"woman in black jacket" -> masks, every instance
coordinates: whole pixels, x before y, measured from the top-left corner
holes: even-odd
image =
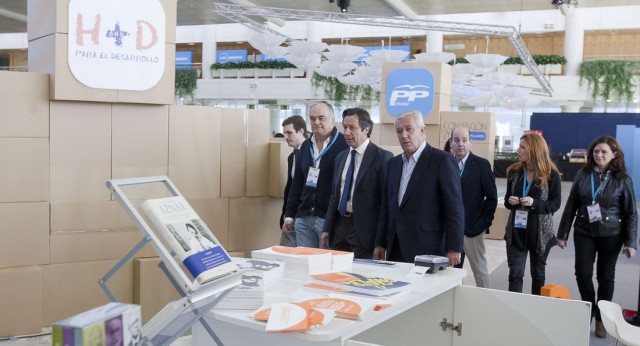
[[[557,235],[557,245],[564,250],[574,218],[575,266],[575,275],[582,300],[592,302],[592,314],[596,319],[596,336],[602,338],[607,337],[597,304],[597,300],[611,300],[614,292],[615,267],[621,248],[627,257],[633,257],[636,252],[637,226],[637,214],[632,179],[627,175],[624,160],[624,155],[619,143],[612,136],[602,136],[595,139],[589,147],[587,163],[576,175],[562,216]],[[596,278],[598,282],[597,299],[592,278],[596,254],[597,258]]]
[[[507,253],[507,262],[509,269],[509,291],[522,293],[523,287],[523,280],[528,253],[530,261],[531,283],[531,294],[540,295],[541,288],[544,284],[546,260],[552,247],[556,245],[552,216],[560,208],[561,200],[561,180],[557,169],[550,157],[547,143],[541,135],[536,133],[526,133],[521,137],[518,151],[518,161],[507,168],[507,188],[504,201],[505,207],[511,211],[505,233]]]

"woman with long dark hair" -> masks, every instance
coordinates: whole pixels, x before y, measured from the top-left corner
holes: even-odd
[[[553,228],[552,214],[560,208],[561,200],[561,185],[559,172],[550,157],[547,143],[541,135],[536,133],[528,133],[521,136],[518,151],[518,161],[507,168],[507,189],[504,202],[505,207],[511,210],[505,233],[507,253],[507,260],[509,268],[509,291],[522,293],[525,267],[528,253],[530,260],[530,269],[532,281],[531,294],[539,295],[545,280],[545,271],[546,261],[551,248],[556,244]]]
[[[575,245],[575,275],[582,300],[592,302],[592,315],[596,320],[596,336],[602,338],[607,337],[597,304],[599,300],[611,301],[614,291],[615,268],[620,250],[629,258],[635,256],[637,240],[637,213],[634,192],[631,178],[627,175],[622,148],[615,138],[608,136],[600,136],[593,141],[588,150],[587,164],[576,175],[562,216],[557,235],[557,243],[561,250],[565,248],[570,233],[572,222],[575,230],[573,237]],[[598,282],[597,297],[592,278],[595,261],[597,265],[596,276]]]

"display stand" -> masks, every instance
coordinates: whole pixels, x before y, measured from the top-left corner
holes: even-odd
[[[143,344],[154,345],[169,345],[191,327],[198,320],[207,332],[218,345],[223,344],[202,316],[210,310],[232,289],[241,283],[242,273],[237,272],[200,285],[192,280],[187,276],[173,256],[173,252],[165,246],[123,191],[122,187],[151,184],[163,184],[171,196],[182,196],[175,185],[165,176],[111,180],[107,181],[106,185],[145,237],[113,266],[98,282],[109,299],[115,302],[117,299],[107,284],[109,279],[114,275],[142,249],[147,243],[151,244],[161,259],[160,267],[182,297],[182,298],[169,303],[143,326],[142,333]]]

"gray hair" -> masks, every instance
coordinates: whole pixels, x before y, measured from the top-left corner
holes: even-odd
[[[320,105],[324,105],[329,111],[331,118],[335,119],[335,112],[333,107],[329,102],[325,101],[319,101],[314,103],[309,107],[309,111],[310,110],[315,107]]]
[[[408,111],[404,111],[398,115],[397,119],[412,117],[419,128],[424,128],[425,126],[422,113],[420,111],[416,110],[406,110]]]

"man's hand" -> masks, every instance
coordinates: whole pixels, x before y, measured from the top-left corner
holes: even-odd
[[[381,246],[377,246],[374,248],[373,255],[373,259],[376,260],[385,260],[385,248],[384,248]]]
[[[329,249],[329,233],[325,231],[324,230],[321,234],[319,244],[321,249]]]
[[[282,232],[286,234],[292,234],[294,230],[293,223],[293,219],[289,218],[286,218],[284,221],[282,228]]]
[[[449,261],[449,265],[452,266],[453,266],[457,265],[461,263],[461,253],[459,252],[449,251],[447,256]]]
[[[566,245],[566,241],[564,240],[557,239],[557,244],[559,248],[564,249],[565,249]]]

